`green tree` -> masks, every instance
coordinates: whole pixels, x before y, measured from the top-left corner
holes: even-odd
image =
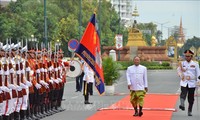
[[[183,55],[183,52],[188,49],[190,49],[193,45],[196,49],[197,51],[200,46],[200,41],[199,43],[200,39],[199,37],[197,37],[193,36],[193,38],[186,40],[186,42],[180,50],[179,53],[181,55]]]
[[[107,45],[108,46],[114,45],[114,38],[117,33],[123,34],[124,41],[127,41],[128,35],[127,29],[120,25],[119,27],[119,19],[118,15],[114,9],[111,5],[111,3],[106,0],[100,0],[94,0],[90,1],[86,0],[82,0],[82,4],[80,5],[81,1],[79,0],[48,0],[46,7],[47,17],[48,41],[51,41],[53,47],[57,39],[61,42],[61,46],[64,51],[69,51],[66,49],[67,44],[70,39],[79,39],[79,36],[82,36],[85,29],[92,14],[96,9],[99,31],[101,39],[101,46]],[[0,7],[1,11],[0,12],[0,39],[5,41],[6,38],[12,38],[12,42],[17,42],[17,40],[29,38],[33,35],[37,38],[38,42],[44,42],[44,0],[18,0],[15,2],[11,2],[8,6],[4,7],[5,8]],[[82,5],[81,12],[82,14],[80,20],[80,7]],[[81,27],[79,24],[81,21]],[[65,54],[69,56],[69,53]],[[79,30],[81,32],[79,35]]]
[[[151,43],[151,37],[154,36],[156,37],[157,25],[152,23],[152,22],[148,23],[140,23],[137,25],[138,29],[146,31],[150,31],[150,33],[146,32],[143,33],[143,36],[146,41],[146,42],[150,47]]]

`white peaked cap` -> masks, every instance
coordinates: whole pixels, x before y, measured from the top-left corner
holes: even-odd
[[[16,49],[20,47],[21,47],[21,42],[18,42],[18,43],[14,45],[15,50]]]
[[[5,45],[1,48],[5,51],[7,51],[9,47],[9,45],[7,44]]]
[[[3,43],[1,41],[0,43],[0,48],[4,47],[3,46]]]
[[[9,49],[13,49],[14,48],[14,44],[13,42],[10,46],[9,44]]]
[[[14,43],[12,43],[12,44],[7,46],[6,50],[12,50],[14,47]]]
[[[27,51],[27,46],[24,46],[21,50],[21,52],[23,52]]]

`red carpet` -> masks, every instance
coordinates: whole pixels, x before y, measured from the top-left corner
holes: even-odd
[[[127,96],[114,104],[107,108],[103,108],[92,116],[87,119],[88,120],[129,120],[133,119],[147,120],[170,120],[172,115],[172,113],[175,109],[174,108],[176,104],[177,98],[178,100],[178,95],[160,94],[147,94],[145,98],[145,100],[143,112],[143,116],[141,117],[134,117],[132,116],[134,112],[134,111],[129,101],[130,97],[128,96]]]

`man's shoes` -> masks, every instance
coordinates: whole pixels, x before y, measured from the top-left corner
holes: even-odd
[[[188,116],[192,116],[192,112],[188,111]]]
[[[180,105],[179,104],[179,109],[180,109],[184,111],[185,109],[185,107]]]
[[[140,118],[143,114],[143,112],[139,112],[139,116]]]
[[[84,104],[93,104],[93,103],[86,101],[85,100]]]
[[[60,112],[65,111],[65,109],[61,107],[58,107],[58,109]]]
[[[132,116],[139,116],[138,112],[134,112],[136,113]]]

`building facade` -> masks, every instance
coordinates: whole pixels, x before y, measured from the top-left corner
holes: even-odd
[[[0,0],[0,5],[3,6],[7,6],[5,5],[9,4],[9,2],[13,1],[14,2],[18,1],[16,0]]]
[[[120,16],[121,22],[122,24],[126,25],[130,24],[130,22],[132,18],[132,11],[133,13],[132,8],[132,0],[110,0],[111,3],[113,7],[117,12]]]

